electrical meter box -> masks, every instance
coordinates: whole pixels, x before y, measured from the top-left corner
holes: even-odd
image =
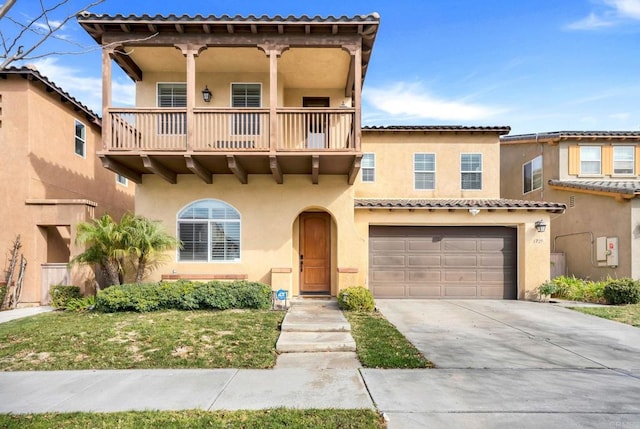
[[[596,259],[598,266],[618,267],[618,247],[618,237],[596,237]]]

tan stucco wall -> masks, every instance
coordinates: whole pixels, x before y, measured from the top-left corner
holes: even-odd
[[[397,132],[383,132],[363,131],[362,142],[362,152],[375,152],[376,166],[376,178],[374,183],[363,183],[360,176],[355,184],[356,197],[364,198],[500,198],[500,151],[498,135],[494,134],[445,133]],[[461,190],[460,177],[460,157],[462,153],[481,153],[483,166],[482,190]],[[414,153],[436,153],[436,190],[414,190]]]
[[[353,284],[346,284],[345,276],[338,275],[338,268],[357,267],[362,259],[361,255],[364,238],[359,236],[354,225],[353,190],[342,176],[321,176],[319,185],[313,185],[309,176],[286,175],[282,185],[277,185],[270,175],[249,175],[249,184],[243,185],[232,175],[216,175],[211,186],[192,175],[179,175],[177,185],[170,185],[155,175],[145,175],[141,186],[137,187],[136,204],[136,213],[161,221],[170,233],[176,234],[176,218],[179,211],[192,202],[208,198],[218,199],[233,206],[241,214],[241,261],[236,263],[201,263],[177,262],[177,252],[169,252],[170,261],[153,274],[152,279],[159,279],[161,275],[175,272],[179,274],[247,274],[249,279],[272,283],[272,268],[292,269],[288,279],[286,273],[277,273],[277,286],[291,284],[291,293],[297,296],[299,289],[298,235],[298,215],[305,211],[326,211],[332,216],[332,294],[336,294],[339,289]]]
[[[0,138],[5,149],[5,162],[0,176],[5,186],[0,190],[4,226],[0,232],[0,248],[4,255],[17,235],[21,235],[23,246],[21,250],[28,262],[21,301],[22,305],[37,304],[41,299],[41,264],[60,260],[60,242],[47,246],[47,226],[67,226],[72,233],[70,243],[72,257],[80,251],[72,244],[75,239],[75,225],[80,221],[89,220],[91,216],[109,213],[118,219],[124,212],[134,210],[134,186],[131,182],[128,187],[116,184],[114,173],[103,168],[95,153],[96,149],[101,147],[100,128],[90,123],[81,112],[75,112],[71,103],[62,103],[56,93],[46,93],[42,84],[36,80],[30,81],[18,76],[12,76],[0,82],[0,92],[2,107]],[[75,119],[86,125],[86,159],[74,154]],[[95,208],[85,203],[77,203],[72,205],[30,204],[26,202],[35,200],[89,200],[98,204]],[[72,279],[76,284],[84,286],[86,275],[79,270],[74,270]]]
[[[640,250],[640,219],[636,208],[639,203],[635,201],[620,201],[612,196],[603,196],[568,190],[551,189],[547,182],[552,179],[576,180],[577,176],[568,176],[568,141],[553,145],[538,143],[503,144],[501,148],[501,165],[503,181],[501,187],[502,197],[507,198],[550,201],[564,204],[568,207],[563,215],[552,215],[550,226],[551,251],[565,253],[567,274],[597,280],[613,277],[631,276],[640,278],[640,262],[636,256]],[[595,238],[602,237],[619,237],[619,267],[599,267],[595,261]],[[543,154],[543,189],[522,195],[522,164],[539,155]]]

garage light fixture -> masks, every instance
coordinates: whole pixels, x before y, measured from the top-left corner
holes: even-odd
[[[468,210],[469,212],[472,216],[476,216],[480,211],[480,209],[476,208],[471,208]]]
[[[545,222],[543,220],[539,220],[535,222],[535,227],[537,231],[541,233],[544,232],[545,232],[547,226]]]

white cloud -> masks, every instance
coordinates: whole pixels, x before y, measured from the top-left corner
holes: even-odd
[[[368,87],[362,94],[366,102],[376,109],[383,112],[393,118],[400,118],[406,120],[415,119],[424,120],[457,121],[463,122],[486,119],[494,116],[501,111],[492,107],[463,101],[440,99],[433,96],[421,85],[398,82],[387,87],[375,88]]]
[[[65,91],[98,114],[102,114],[102,104],[101,100],[102,90],[102,80],[100,76],[94,77],[83,75],[83,71],[69,66],[58,64],[58,59],[54,57],[48,57],[29,63],[37,68],[39,72]],[[114,81],[112,84],[113,104],[130,106],[134,104],[135,94],[135,88],[134,83]],[[96,72],[100,74],[100,69]]]
[[[600,4],[604,8],[600,13],[592,12],[585,18],[569,24],[566,28],[572,30],[591,30],[620,25],[631,20],[640,20],[640,0],[599,0]]]

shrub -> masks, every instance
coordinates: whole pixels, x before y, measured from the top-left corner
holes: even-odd
[[[339,308],[343,310],[356,311],[362,311],[369,312],[374,310],[375,306],[375,302],[371,291],[363,287],[356,286],[346,288],[340,291],[337,298]]]
[[[72,298],[66,303],[65,310],[67,311],[84,312],[92,310],[95,308],[96,300],[95,296],[86,296],[88,297],[76,298]]]
[[[69,301],[70,299],[74,299],[81,298],[80,288],[78,286],[64,285],[58,285],[50,287],[50,293],[52,300],[52,306],[55,308],[64,309]]]
[[[145,312],[163,309],[172,309],[189,310],[201,308],[224,310],[234,308],[246,308],[265,309],[271,306],[271,286],[262,283],[242,281],[232,282],[215,281],[204,283],[185,281],[140,284],[114,285],[102,291],[97,296],[96,307],[100,310],[106,312],[129,311]]]
[[[538,290],[539,295],[544,296],[552,296],[557,294],[558,290],[559,289],[557,284],[553,281],[547,281],[537,288]]]
[[[625,278],[621,279],[609,280],[604,287],[603,293],[604,297],[609,304],[617,305],[622,304],[633,304],[640,303],[640,282],[634,280],[629,278]]]
[[[604,302],[603,292],[606,282],[595,282],[588,280],[579,279],[574,276],[560,276],[544,283],[536,289],[540,296],[551,296],[574,301],[580,301],[598,303]]]

